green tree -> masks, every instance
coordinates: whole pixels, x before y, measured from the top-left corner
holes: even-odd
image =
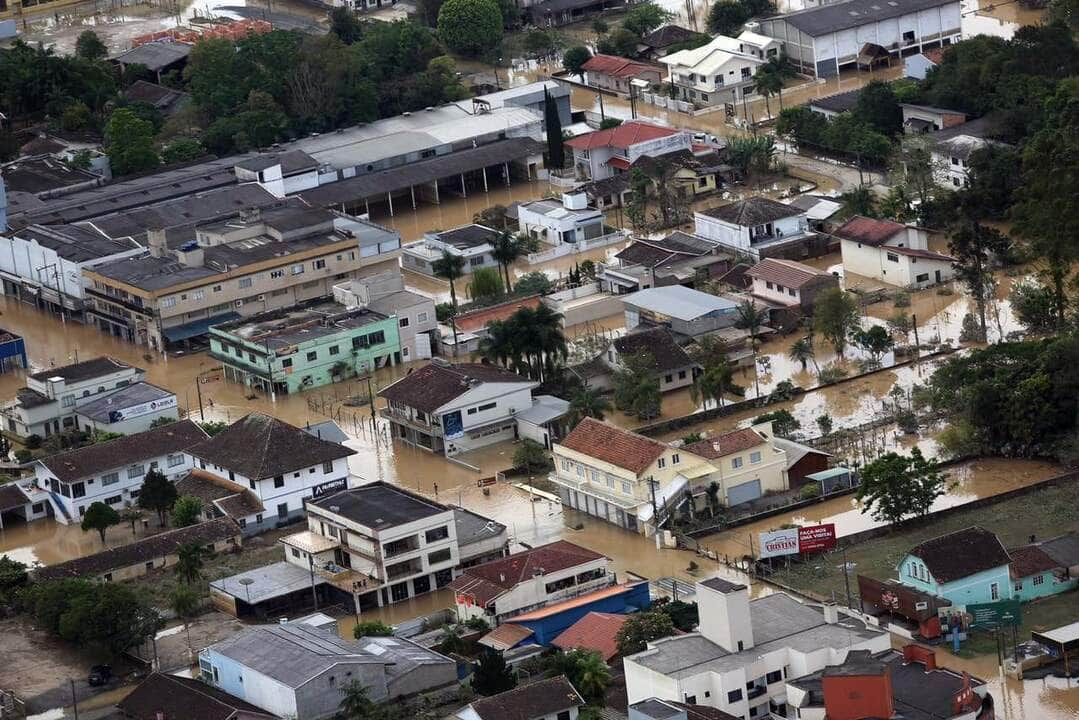
[[[93,30],[88,29],[81,32],[76,39],[75,48],[75,55],[79,58],[90,61],[95,61],[104,59],[108,53],[108,48],[100,38]]]
[[[538,271],[532,271],[521,276],[517,281],[514,287],[515,291],[518,295],[542,295],[550,293],[552,286],[551,280],[542,272]]]
[[[902,128],[902,112],[890,83],[875,80],[866,84],[859,93],[855,107],[852,111],[854,115],[879,133],[889,137],[895,136]]]
[[[363,34],[363,24],[351,8],[344,6],[334,7],[329,13],[330,25],[330,32],[348,46],[362,39]]]
[[[570,48],[563,54],[563,67],[568,71],[579,76],[582,82],[585,81],[583,66],[592,56],[591,50],[581,44]]]
[[[343,720],[369,720],[376,714],[377,706],[368,696],[367,687],[357,679],[353,679],[345,686],[338,710]]]
[[[118,108],[111,115],[105,129],[105,144],[113,173],[121,176],[153,169],[159,164],[159,159],[153,147],[154,129],[151,123],[138,117],[133,111],[127,108]]]
[[[619,27],[598,41],[596,48],[598,53],[626,57],[635,56],[637,47],[640,41],[640,37],[631,31],[624,28]]]
[[[647,611],[630,614],[616,635],[616,641],[619,654],[624,657],[645,650],[648,642],[671,636],[677,632],[669,614],[653,611]]]
[[[433,263],[433,270],[435,275],[448,281],[450,288],[451,303],[455,312],[458,306],[455,285],[456,280],[460,279],[464,274],[464,258],[459,255],[455,255],[444,249],[441,257]]]
[[[658,606],[658,611],[670,616],[676,629],[683,632],[691,632],[696,628],[699,622],[699,610],[696,602],[688,603],[680,600],[676,600]]]
[[[593,19],[591,27],[594,33],[598,36],[602,35],[608,32],[609,26],[607,22],[602,19],[603,18],[598,16]]]
[[[173,505],[171,512],[171,520],[173,528],[179,528],[193,525],[199,523],[203,510],[203,504],[201,499],[191,496],[179,496]]]
[[[769,118],[772,117],[770,106],[770,97],[781,93],[784,81],[767,63],[759,66],[753,78],[752,91],[764,97],[766,104],[766,111]]]
[[[58,579],[41,581],[27,588],[22,600],[40,626],[51,634],[70,644],[84,649],[88,648],[115,656],[151,637],[163,624],[157,612],[137,595],[131,586],[113,583],[97,583],[80,579]]]
[[[711,400],[718,406],[722,406],[724,402],[724,397],[727,393],[732,392],[738,387],[733,380],[733,370],[729,363],[724,362],[714,364],[705,368],[697,375],[691,388],[691,398],[695,404]]]
[[[1037,334],[1047,334],[1053,332],[1057,325],[1057,317],[1055,313],[1055,307],[1056,297],[1052,288],[1036,280],[1024,280],[1013,285],[1009,293],[1009,303],[1019,322],[1030,332]]]
[[[94,502],[87,509],[82,518],[81,527],[83,531],[96,530],[99,534],[102,543],[104,543],[106,530],[110,527],[120,523],[121,519],[119,513],[109,505],[101,502]]]
[[[200,580],[206,558],[209,554],[205,547],[195,542],[190,542],[182,545],[177,549],[177,561],[174,567],[177,576],[183,581],[189,584],[194,584]]]
[[[815,300],[812,323],[814,331],[833,345],[837,354],[841,356],[846,347],[849,334],[859,324],[858,308],[856,300],[845,291],[838,288],[829,288],[820,293]]]
[[[736,0],[720,0],[711,6],[709,13],[707,25],[711,32],[718,35],[737,36],[743,25],[751,16],[745,6]]]
[[[547,161],[549,167],[559,169],[565,167],[565,157],[564,142],[560,116],[556,101],[544,87],[544,117],[546,130],[547,150]]]
[[[169,592],[169,606],[178,618],[183,620],[189,653],[194,654],[190,636],[190,622],[197,614],[200,607],[200,595],[191,585],[178,585]]]
[[[597,389],[581,386],[574,390],[570,397],[569,416],[567,422],[571,427],[575,426],[586,417],[590,417],[602,421],[611,408],[610,402],[600,394]]]
[[[497,46],[502,37],[504,27],[502,13],[498,3],[494,0],[445,0],[438,13],[438,34],[444,44],[451,50],[460,54],[474,57],[490,51]]]
[[[161,152],[161,162],[166,165],[190,162],[206,155],[206,150],[196,138],[181,137],[175,139],[164,146]]]
[[[473,271],[471,282],[467,285],[471,299],[485,302],[495,300],[504,294],[503,281],[498,269],[481,267]]]
[[[664,24],[672,17],[671,13],[650,1],[646,1],[632,6],[630,10],[625,16],[622,23],[622,27],[638,36],[642,37]]]
[[[861,481],[855,498],[862,503],[862,513],[871,513],[875,519],[893,525],[898,523],[908,516],[924,516],[928,514],[934,501],[946,492],[946,478],[934,461],[925,458],[916,446],[909,457],[890,452],[878,458],[864,467],[861,473]]]
[[[486,696],[493,695],[513,689],[516,685],[517,679],[511,668],[508,667],[501,653],[490,649],[485,649],[479,656],[475,666],[471,682],[472,689],[478,694]]]
[[[778,80],[778,84],[773,84],[773,88],[778,96],[781,113],[783,110],[783,100],[782,91],[786,81],[797,77],[797,73],[785,52],[780,51],[780,54],[770,57],[765,63],[764,67],[768,68],[767,72]]]
[[[768,317],[768,311],[762,307],[758,307],[752,300],[747,299],[741,302],[737,308],[738,316],[734,327],[745,330],[749,334],[754,358],[754,377],[756,385],[756,394],[760,398],[759,371],[756,361],[759,348],[759,339]]]
[[[801,423],[786,409],[772,411],[758,416],[751,422],[755,425],[771,421],[773,433],[786,438],[801,428]]]
[[[394,632],[393,627],[379,620],[368,620],[359,622],[353,627],[353,638],[358,639],[370,636],[392,636]]]
[[[641,420],[652,419],[660,415],[662,398],[659,379],[654,358],[651,354],[642,351],[635,354],[621,358],[621,366],[614,374],[614,404],[620,410]]]
[[[64,108],[60,122],[62,130],[71,131],[76,131],[92,128],[96,125],[92,110],[83,102],[77,100]]]
[[[212,437],[224,430],[228,428],[228,424],[222,421],[206,421],[197,423],[202,430],[209,436]]]
[[[788,356],[791,360],[800,363],[803,371],[807,370],[807,364],[811,359],[816,365],[815,356],[815,352],[812,339],[808,336],[804,336],[793,343],[789,351]]]
[[[953,266],[957,277],[966,287],[968,295],[974,299],[976,304],[980,328],[980,339],[983,343],[987,337],[987,307],[994,295],[996,284],[992,270],[994,258],[1000,258],[1007,254],[1010,247],[1010,241],[1005,235],[972,219],[964,219],[951,229],[949,240],[949,249],[956,260]]]
[[[513,465],[515,469],[522,470],[527,473],[536,473],[552,468],[552,462],[543,446],[539,442],[526,438],[519,442],[513,453]]]
[[[524,46],[529,55],[537,59],[546,59],[555,57],[565,44],[561,34],[553,29],[533,29],[526,34],[524,40]]]
[[[833,419],[829,414],[823,413],[816,418],[816,423],[822,435],[826,436],[831,434],[833,427]]]
[[[166,513],[171,510],[178,496],[175,486],[159,470],[150,470],[145,476],[137,501],[139,507],[145,510],[157,512],[162,528],[165,524]]]
[[[858,328],[852,332],[852,338],[856,344],[870,354],[875,363],[879,363],[882,356],[894,347],[894,340],[886,328],[880,325],[873,325],[867,329]]]
[[[610,669],[598,651],[575,648],[564,652],[554,658],[552,664],[553,673],[564,675],[567,679],[589,704],[601,704],[610,680]]]

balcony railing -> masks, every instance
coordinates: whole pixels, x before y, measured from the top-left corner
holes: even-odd
[[[427,434],[439,437],[443,436],[443,430],[440,426],[420,421],[414,418],[409,416],[406,412],[392,409],[393,408],[381,408],[380,413],[384,418],[404,424],[419,430]]]
[[[421,571],[422,567],[411,562],[407,562],[385,567],[386,579],[390,581],[416,574]]]

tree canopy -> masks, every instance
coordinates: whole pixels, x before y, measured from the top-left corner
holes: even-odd
[[[891,451],[863,467],[856,497],[862,504],[862,513],[872,513],[873,518],[893,525],[910,516],[923,516],[928,513],[934,501],[946,492],[946,478],[938,469],[936,463],[925,458],[916,446],[907,457]]]
[[[620,655],[625,656],[639,652],[646,649],[647,643],[651,641],[674,635],[677,631],[670,614],[658,611],[637,612],[629,616],[616,635],[617,646]]]
[[[477,56],[494,48],[502,38],[503,28],[503,20],[501,8],[496,0],[445,0],[438,13],[438,32],[440,38],[447,48],[464,55]]]
[[[140,508],[157,512],[161,525],[164,525],[166,514],[171,510],[177,499],[178,495],[175,485],[171,482],[159,470],[150,470],[144,477],[143,483],[137,501]]]
[[[115,656],[151,637],[163,624],[162,619],[152,607],[137,596],[134,589],[128,585],[109,583],[99,583],[78,579],[59,579],[36,583],[28,588],[24,597],[24,603],[39,625],[51,634],[73,645],[84,647],[92,647]]]
[[[81,521],[81,527],[83,531],[96,530],[99,534],[102,543],[105,543],[105,534],[107,529],[121,522],[121,518],[118,512],[110,506],[101,502],[93,502],[86,510]]]

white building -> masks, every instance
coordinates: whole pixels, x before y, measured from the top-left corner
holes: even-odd
[[[830,273],[796,261],[771,258],[766,258],[746,271],[746,276],[752,279],[751,294],[770,304],[782,307],[798,307],[810,316],[816,296],[822,291],[839,286],[838,278]]]
[[[752,93],[753,78],[757,68],[764,63],[766,53],[773,55],[778,53],[780,43],[776,40],[751,33],[745,33],[738,39],[719,35],[701,47],[679,51],[665,56],[659,61],[668,66],[669,80],[677,89],[680,99],[702,106],[710,106],[726,103],[734,104]]]
[[[770,255],[786,255],[807,256],[814,251],[813,243],[817,235],[810,229],[806,211],[793,205],[786,204],[761,196],[753,196],[743,200],[721,206],[699,211],[694,214],[695,234],[720,243],[725,247],[751,256],[755,259]]]
[[[16,398],[1,408],[7,431],[21,437],[33,435],[42,437],[77,428],[76,407],[116,390],[143,381],[146,371],[110,357],[103,356],[65,366],[52,368],[27,375],[25,388],[16,391]]]
[[[429,297],[405,289],[403,276],[399,268],[339,285],[334,287],[334,300],[348,308],[363,307],[387,316],[396,316],[398,320],[398,334],[400,349],[400,361],[405,362],[431,358],[434,338],[438,330],[434,301]]]
[[[660,126],[639,120],[621,123],[618,127],[593,132],[578,136],[566,141],[565,145],[573,150],[575,172],[579,180],[600,180],[629,170],[633,162],[644,155],[655,156],[692,148],[692,136],[687,132],[673,128]]]
[[[579,711],[586,703],[564,675],[518,686],[508,691],[474,701],[458,711],[455,716],[457,720],[577,720]]]
[[[307,501],[307,530],[281,538],[288,562],[314,571],[351,596],[356,613],[402,601],[445,587],[454,579],[454,569],[462,564],[462,539],[470,561],[503,557],[509,545],[505,526],[485,518],[478,519],[490,526],[489,530],[471,528],[476,516],[464,515],[458,524],[458,510],[387,483],[376,482],[337,492],[318,496]],[[468,528],[468,538],[458,538],[458,527]],[[476,542],[483,543],[479,557],[472,546]]]
[[[423,239],[404,245],[402,249],[402,266],[406,269],[417,271],[429,275],[435,275],[435,264],[443,257],[443,253],[462,258],[465,263],[465,272],[470,273],[482,267],[497,267],[498,263],[493,256],[494,243],[498,234],[496,230],[477,224],[470,224],[450,230],[425,232]]]
[[[416,370],[381,390],[379,396],[387,399],[387,407],[382,410],[383,417],[389,420],[393,437],[404,442],[449,456],[516,437],[517,431],[516,414],[533,406],[532,390],[540,384],[498,366],[482,364],[450,364],[439,360]]]
[[[450,585],[454,592],[457,614],[462,620],[473,617],[483,618],[491,625],[497,625],[517,615],[615,584],[616,576],[608,571],[608,557],[564,540],[560,540],[494,561],[468,568]]]
[[[346,488],[349,473],[347,459],[354,451],[340,444],[320,439],[285,422],[264,414],[256,412],[248,414],[211,438],[187,449],[196,467],[251,489],[270,515],[265,522],[282,524],[304,513],[304,499]]]
[[[101,501],[117,510],[134,505],[147,472],[156,470],[170,479],[177,479],[191,468],[191,459],[185,451],[208,437],[196,423],[185,420],[108,441],[57,454],[35,462],[35,487],[31,489],[31,497],[36,503],[39,499],[34,490],[45,493],[58,522],[65,524],[78,521],[92,503]]]
[[[741,718],[788,717],[784,682],[841,662],[851,650],[886,651],[890,646],[889,634],[868,628],[864,623],[839,613],[835,605],[809,606],[781,592],[750,602],[746,586],[715,578],[696,583],[696,598],[700,613],[699,631],[649,642],[648,649],[624,659],[627,695],[630,705],[651,698],[710,706]]]
[[[139,382],[102,394],[87,402],[78,404],[76,408],[76,420],[79,428],[94,433],[105,432],[129,435],[149,430],[157,421],[179,419],[178,397],[170,391],[146,382]]]
[[[972,159],[978,151],[990,148],[1006,148],[1010,146],[990,137],[995,134],[996,126],[993,119],[988,116],[944,128],[929,134],[934,178],[939,185],[953,190],[969,186]]]
[[[855,216],[833,232],[841,241],[842,260],[844,272],[874,279],[888,284],[906,288],[920,288],[948,281],[955,276],[954,257],[928,250],[928,235],[925,229],[892,221]]]
[[[604,213],[596,208],[588,206],[588,198],[584,192],[563,194],[561,200],[545,199],[521,203],[517,209],[520,230],[535,239],[551,245],[557,245],[597,239],[606,234]]]
[[[819,78],[836,76],[841,69],[855,65],[862,49],[868,44],[879,46],[897,58],[909,54],[958,42],[961,36],[960,0],[847,0],[817,6],[795,12],[759,20],[759,33],[782,41],[784,50],[796,68],[804,74]]]

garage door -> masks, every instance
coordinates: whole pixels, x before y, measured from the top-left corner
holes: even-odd
[[[762,496],[761,485],[760,479],[734,486],[728,488],[728,501],[731,506],[751,501]]]

